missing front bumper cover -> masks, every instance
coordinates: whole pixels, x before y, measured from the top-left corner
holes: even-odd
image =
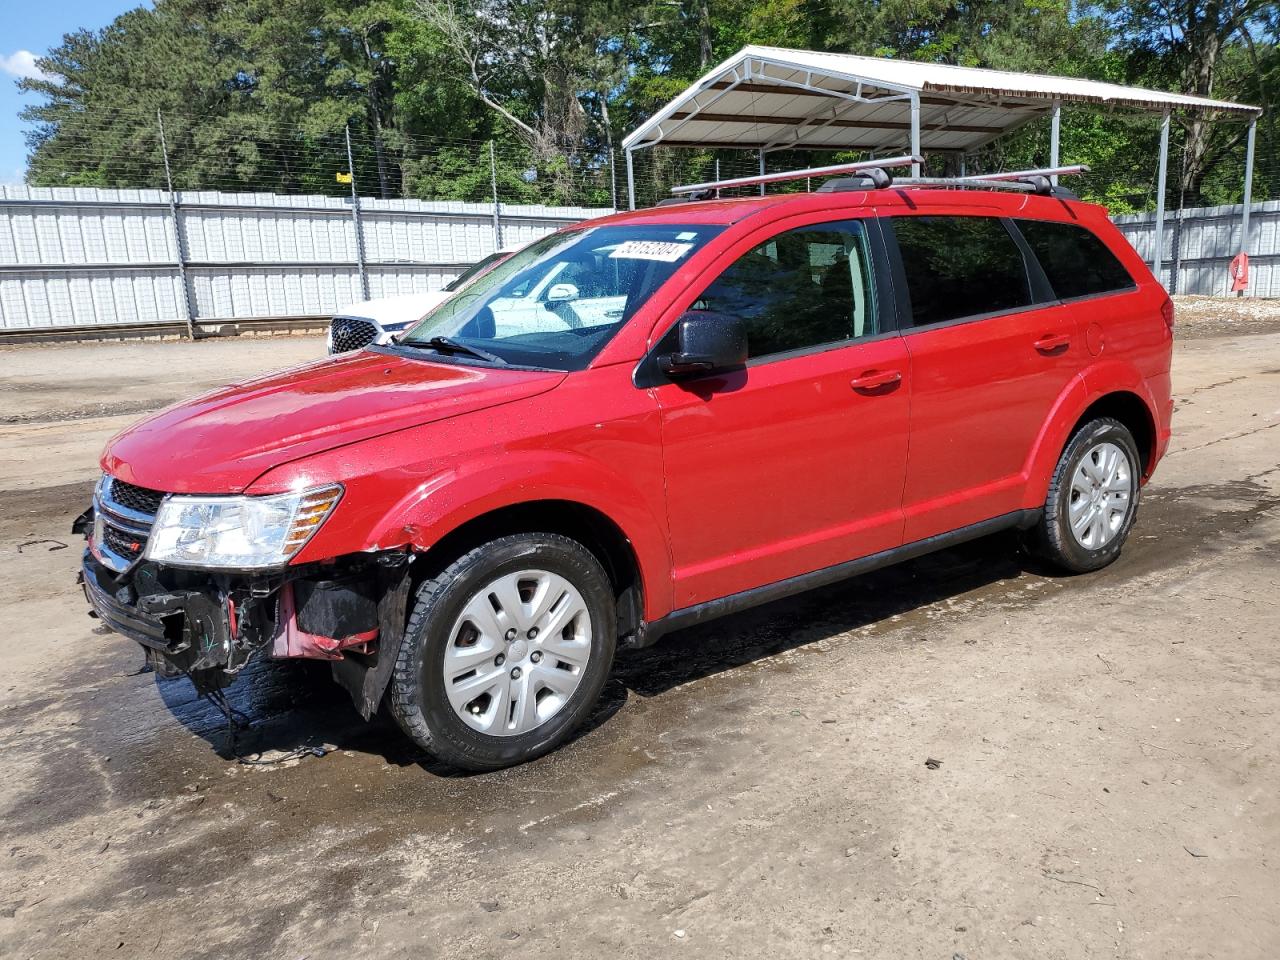
[[[109,628],[143,645],[152,664],[164,662],[163,675],[186,673],[202,693],[226,686],[257,655],[332,660],[338,680],[351,694],[362,714],[371,715],[381,698],[404,625],[409,565],[408,554],[360,555],[333,563],[268,575],[235,575],[164,567],[144,562],[118,575],[86,551],[80,579],[92,610]],[[392,637],[387,656],[379,656],[380,639]]]

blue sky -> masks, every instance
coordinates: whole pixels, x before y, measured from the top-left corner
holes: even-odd
[[[139,0],[0,0],[0,143],[0,183],[20,182],[26,165],[25,125],[19,121],[18,114],[23,107],[38,98],[20,93],[16,86],[16,79],[35,70],[32,60],[60,43],[63,35],[82,27],[96,29],[105,26],[120,13],[144,4]]]

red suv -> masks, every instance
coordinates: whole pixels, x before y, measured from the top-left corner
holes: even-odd
[[[217,695],[254,656],[324,658],[367,718],[384,699],[406,733],[440,761],[487,771],[532,758],[560,744],[593,708],[619,645],[642,646],[675,629],[1009,527],[1024,531],[1034,550],[1067,571],[1093,571],[1115,560],[1135,519],[1140,490],[1169,443],[1172,303],[1100,208],[1058,196],[955,189],[861,189],[687,203],[597,219],[545,237],[490,271],[392,343],[237,384],[158,413],[110,441],[90,512],[83,584],[96,615],[141,645],[162,676],[188,675],[203,694]]]

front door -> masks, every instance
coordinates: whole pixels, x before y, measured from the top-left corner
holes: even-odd
[[[691,304],[692,308],[737,316],[746,322],[750,358],[745,370],[676,383],[660,382],[654,389],[661,413],[676,608],[683,608],[900,545],[902,524],[900,502],[907,453],[909,368],[901,338],[882,329],[883,270],[876,231],[858,220],[800,226],[760,240],[719,274]]]

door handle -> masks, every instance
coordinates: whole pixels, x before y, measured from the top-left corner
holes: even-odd
[[[857,391],[867,391],[895,385],[901,381],[903,375],[897,370],[876,370],[872,369],[865,372],[851,379],[850,384],[851,388]]]
[[[1034,342],[1034,346],[1036,350],[1042,353],[1052,353],[1063,349],[1069,346],[1070,342],[1070,337],[1065,334],[1047,334]]]

